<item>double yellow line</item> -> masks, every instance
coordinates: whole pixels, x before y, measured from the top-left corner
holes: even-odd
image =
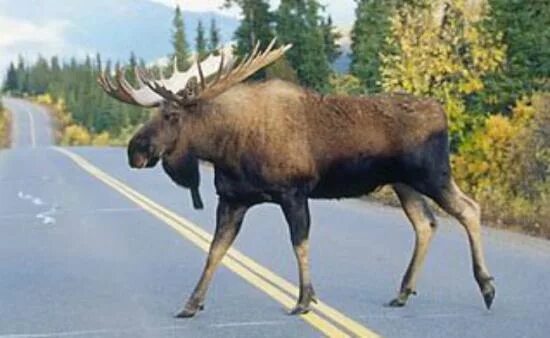
[[[181,235],[207,253],[212,239],[212,235],[196,225],[167,209],[112,177],[90,163],[80,156],[63,148],[54,148],[59,152],[68,157],[84,170],[107,185],[120,193],[168,225]],[[299,291],[297,287],[247,256],[235,249],[230,249],[222,262],[230,270],[289,309],[294,306]],[[312,305],[313,311],[300,317],[325,335],[332,337],[345,337],[349,336],[368,337],[379,337],[377,334],[323,302],[319,300],[317,304]]]

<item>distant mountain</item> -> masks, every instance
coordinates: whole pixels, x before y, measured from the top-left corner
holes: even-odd
[[[26,0],[14,1],[10,0],[2,3],[2,15],[39,24],[45,24],[52,21],[62,23],[65,27],[65,42],[70,46],[69,50],[78,49],[80,54],[100,52],[104,56],[115,60],[126,61],[132,51],[139,57],[149,61],[165,56],[171,52],[172,48],[170,43],[172,26],[173,9],[147,0],[104,0],[82,1],[47,0],[33,1]],[[238,25],[238,19],[212,12],[189,12],[183,11],[187,38],[192,48],[198,20],[202,20],[206,28],[210,28],[210,19],[215,18],[221,33],[222,41],[229,41]],[[22,6],[21,2],[30,2]],[[62,55],[67,58],[72,55]]]

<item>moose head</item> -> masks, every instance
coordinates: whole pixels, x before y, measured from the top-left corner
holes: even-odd
[[[107,94],[118,100],[128,104],[149,108],[158,108],[158,112],[136,132],[130,141],[128,147],[128,158],[130,166],[134,168],[147,168],[154,167],[160,159],[164,159],[174,153],[178,149],[177,156],[184,156],[187,151],[181,135],[185,132],[186,120],[190,118],[196,118],[201,112],[201,108],[208,105],[209,101],[220,95],[230,88],[254,74],[255,72],[279,59],[292,45],[287,45],[274,49],[276,40],[274,38],[264,51],[260,51],[258,41],[252,53],[237,63],[223,49],[218,56],[211,55],[204,61],[195,63],[190,69],[184,72],[178,70],[176,59],[174,63],[174,70],[172,76],[167,79],[155,79],[148,71],[136,67],[134,70],[138,84],[138,88],[134,88],[125,78],[125,70],[118,70],[113,80],[108,74],[104,73],[99,76],[98,82]]]

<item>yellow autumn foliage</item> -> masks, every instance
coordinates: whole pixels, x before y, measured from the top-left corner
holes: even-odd
[[[64,129],[61,141],[61,145],[74,146],[78,146],[89,145],[92,139],[90,134],[87,129],[78,125],[74,124],[68,126]]]
[[[2,103],[0,100],[0,148],[3,148],[9,146],[10,128],[10,118],[8,112],[3,108]]]
[[[72,114],[69,112],[64,100],[62,98],[54,99],[48,93],[34,97],[34,101],[40,104],[47,105],[52,113],[57,127],[57,138],[60,144],[68,146],[83,146],[87,145],[102,146],[112,145],[113,141],[110,134],[107,132],[103,132],[98,134],[94,134],[83,126],[77,124],[73,121]]]
[[[103,132],[93,136],[92,139],[91,144],[94,146],[106,146],[110,145],[110,140],[111,142],[110,136],[108,132]]]
[[[453,169],[455,178],[462,187],[483,205],[486,217],[508,224],[513,224],[530,233],[550,236],[550,181],[548,177],[550,169],[550,94],[536,94],[532,97],[519,100],[513,109],[511,116],[495,115],[488,118],[459,149],[459,153],[453,157]]]
[[[48,94],[43,94],[35,97],[35,102],[40,103],[38,104],[52,105],[54,101],[52,97]]]
[[[465,112],[465,96],[484,90],[483,77],[497,70],[504,61],[506,48],[501,42],[501,35],[495,36],[485,30],[478,22],[487,16],[488,10],[486,2],[480,2],[475,6],[466,0],[438,1],[425,0],[403,4],[390,19],[391,32],[387,39],[388,51],[381,54],[381,72],[383,88],[387,91],[404,91],[417,95],[435,97],[441,101],[449,117],[451,135],[460,143],[464,140],[467,129],[477,124],[479,119]]]
[[[329,84],[332,89],[332,93],[336,95],[358,95],[363,91],[363,87],[360,80],[356,77],[350,74],[332,74],[329,79]]]

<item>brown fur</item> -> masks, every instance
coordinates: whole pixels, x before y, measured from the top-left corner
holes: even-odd
[[[211,103],[205,104],[185,122],[182,144],[188,144],[197,155],[211,161],[223,163],[228,169],[236,172],[240,170],[240,160],[245,156],[257,158],[262,176],[267,181],[291,185],[296,179],[317,178],[335,161],[359,155],[388,156],[406,152],[424,142],[434,133],[446,131],[447,126],[445,114],[438,103],[431,99],[420,99],[405,95],[385,95],[361,98],[347,97],[324,97],[283,81],[274,80],[263,83],[251,85],[246,84],[238,85],[217,98]],[[245,109],[252,103],[256,109]]]
[[[365,97],[323,96],[278,79],[262,83],[237,85],[215,98],[183,106],[170,102],[164,102],[159,114],[134,137],[129,147],[130,164],[137,167],[156,162],[160,157],[166,163],[178,163],[183,156],[190,156],[211,162],[215,169],[215,184],[219,199],[216,230],[205,268],[196,288],[178,317],[191,317],[202,308],[207,289],[214,272],[239,232],[245,213],[250,207],[265,202],[273,202],[280,205],[288,224],[299,268],[300,292],[297,305],[290,313],[295,314],[306,313],[315,298],[309,270],[308,247],[310,220],[308,198],[338,198],[362,196],[384,184],[392,184],[415,231],[416,241],[414,252],[397,297],[389,303],[393,306],[403,306],[414,292],[416,281],[436,225],[423,196],[429,197],[461,222],[468,233],[475,277],[487,307],[491,306],[495,293],[484,259],[480,236],[479,207],[460,191],[451,177],[446,116],[440,104],[431,99],[400,95],[384,95]],[[186,170],[185,176],[192,175],[194,170]]]

